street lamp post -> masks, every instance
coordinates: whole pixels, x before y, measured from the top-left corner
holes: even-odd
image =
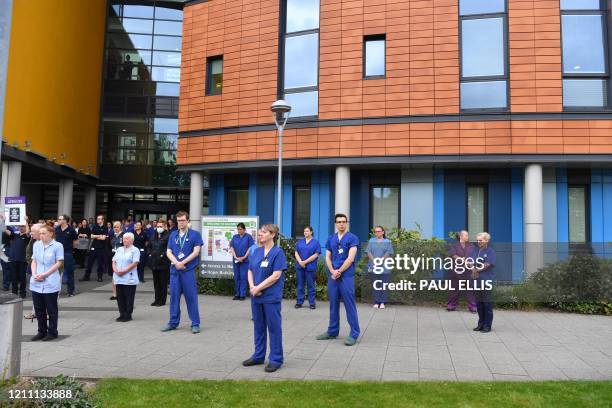
[[[277,193],[277,221],[279,229],[279,233],[282,233],[281,225],[282,223],[282,152],[282,134],[291,110],[291,106],[286,101],[281,99],[276,101],[272,104],[270,109],[274,114],[274,118],[278,133],[278,170]]]

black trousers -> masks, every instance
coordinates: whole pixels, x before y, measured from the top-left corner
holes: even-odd
[[[169,278],[169,268],[165,268],[161,269],[154,269],[153,272],[154,287],[155,295],[155,303],[161,304],[165,304],[167,299],[167,293]]]
[[[49,293],[40,293],[32,291],[33,304],[38,324],[38,333],[45,335],[58,336],[58,296],[59,292]],[[48,323],[47,320],[47,315],[48,317]]]
[[[131,319],[133,310],[136,290],[136,285],[128,285],[116,284],[117,302],[120,314],[120,318]]]
[[[12,293],[19,294],[22,298],[26,298],[26,278],[27,262],[11,262],[9,263],[11,271]]]
[[[97,262],[97,274],[98,278],[102,278],[104,272],[105,266],[105,248],[95,248],[90,251],[89,256],[87,260],[87,265],[84,277],[88,279],[90,277],[94,262]]]

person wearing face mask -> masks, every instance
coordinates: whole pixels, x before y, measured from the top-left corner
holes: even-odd
[[[109,236],[109,246],[110,254],[107,259],[110,261],[110,265],[108,266],[109,274],[113,274],[112,260],[118,248],[122,246],[122,242],[123,234],[122,229],[121,231],[122,226],[120,221],[115,221],[113,224],[113,232]],[[112,295],[109,300],[116,300],[117,296],[116,287],[113,280]]]
[[[142,229],[142,222],[139,221],[134,224],[134,229],[133,233],[134,237],[134,246],[139,250],[140,254],[140,260],[137,267],[138,273],[138,277],[141,283],[145,283],[144,274],[144,270],[146,258],[146,247],[148,239],[146,232]]]
[[[156,225],[155,232],[149,241],[148,245],[149,251],[149,265],[152,270],[154,286],[155,298],[151,306],[161,306],[165,305],[167,297],[167,291],[169,279],[169,269],[170,263],[166,255],[168,242],[169,233],[165,228],[165,224],[163,220],[158,220]]]

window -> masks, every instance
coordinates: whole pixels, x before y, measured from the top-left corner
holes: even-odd
[[[486,185],[467,185],[467,229],[470,235],[474,237],[478,232],[486,232],[488,227],[487,222],[487,189]]]
[[[608,106],[608,82],[609,76],[606,57],[607,51],[606,38],[607,32],[605,12],[600,9],[600,2],[591,0],[561,0],[561,7],[562,11],[561,20],[562,26],[563,106],[567,108],[602,108]]]
[[[229,189],[227,195],[227,215],[248,215],[248,189]]]
[[[292,235],[295,237],[303,237],[303,231],[305,227],[310,225],[311,190],[309,186],[297,186],[294,188],[293,201],[293,210]]]
[[[364,78],[379,78],[385,76],[385,67],[386,63],[385,56],[386,53],[385,48],[385,35],[377,35],[373,36],[364,36]]]
[[[570,243],[584,243],[589,240],[588,219],[588,202],[587,198],[588,190],[588,185],[575,185],[573,186],[568,186],[568,202],[569,224],[569,239]]]
[[[284,4],[285,8],[285,28],[280,50],[283,62],[283,67],[280,80],[282,97],[292,106],[290,117],[301,117],[316,116],[318,112],[318,82],[319,40],[319,0],[286,0]]]
[[[461,73],[460,96],[462,110],[507,110],[508,102],[507,45],[505,0],[460,0],[460,6],[461,22],[460,26],[461,48]]]
[[[371,188],[371,228],[380,225],[382,226],[387,230],[400,227],[400,188],[397,186],[375,186]]]
[[[222,93],[223,62],[223,56],[217,56],[215,57],[209,57],[207,60],[207,64],[206,73],[207,77],[206,82],[206,95],[217,95]]]

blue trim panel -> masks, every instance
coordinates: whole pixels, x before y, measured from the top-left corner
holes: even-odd
[[[212,215],[223,215],[225,211],[225,194],[224,181],[224,177],[221,173],[221,175],[211,175],[210,181],[209,214]]]
[[[446,237],[445,228],[445,220],[444,216],[445,206],[444,173],[444,169],[435,169],[434,172],[433,195],[433,236],[439,238],[443,239]]]
[[[248,203],[248,215],[252,216],[257,215],[257,177],[256,173],[252,172],[249,175]]]

